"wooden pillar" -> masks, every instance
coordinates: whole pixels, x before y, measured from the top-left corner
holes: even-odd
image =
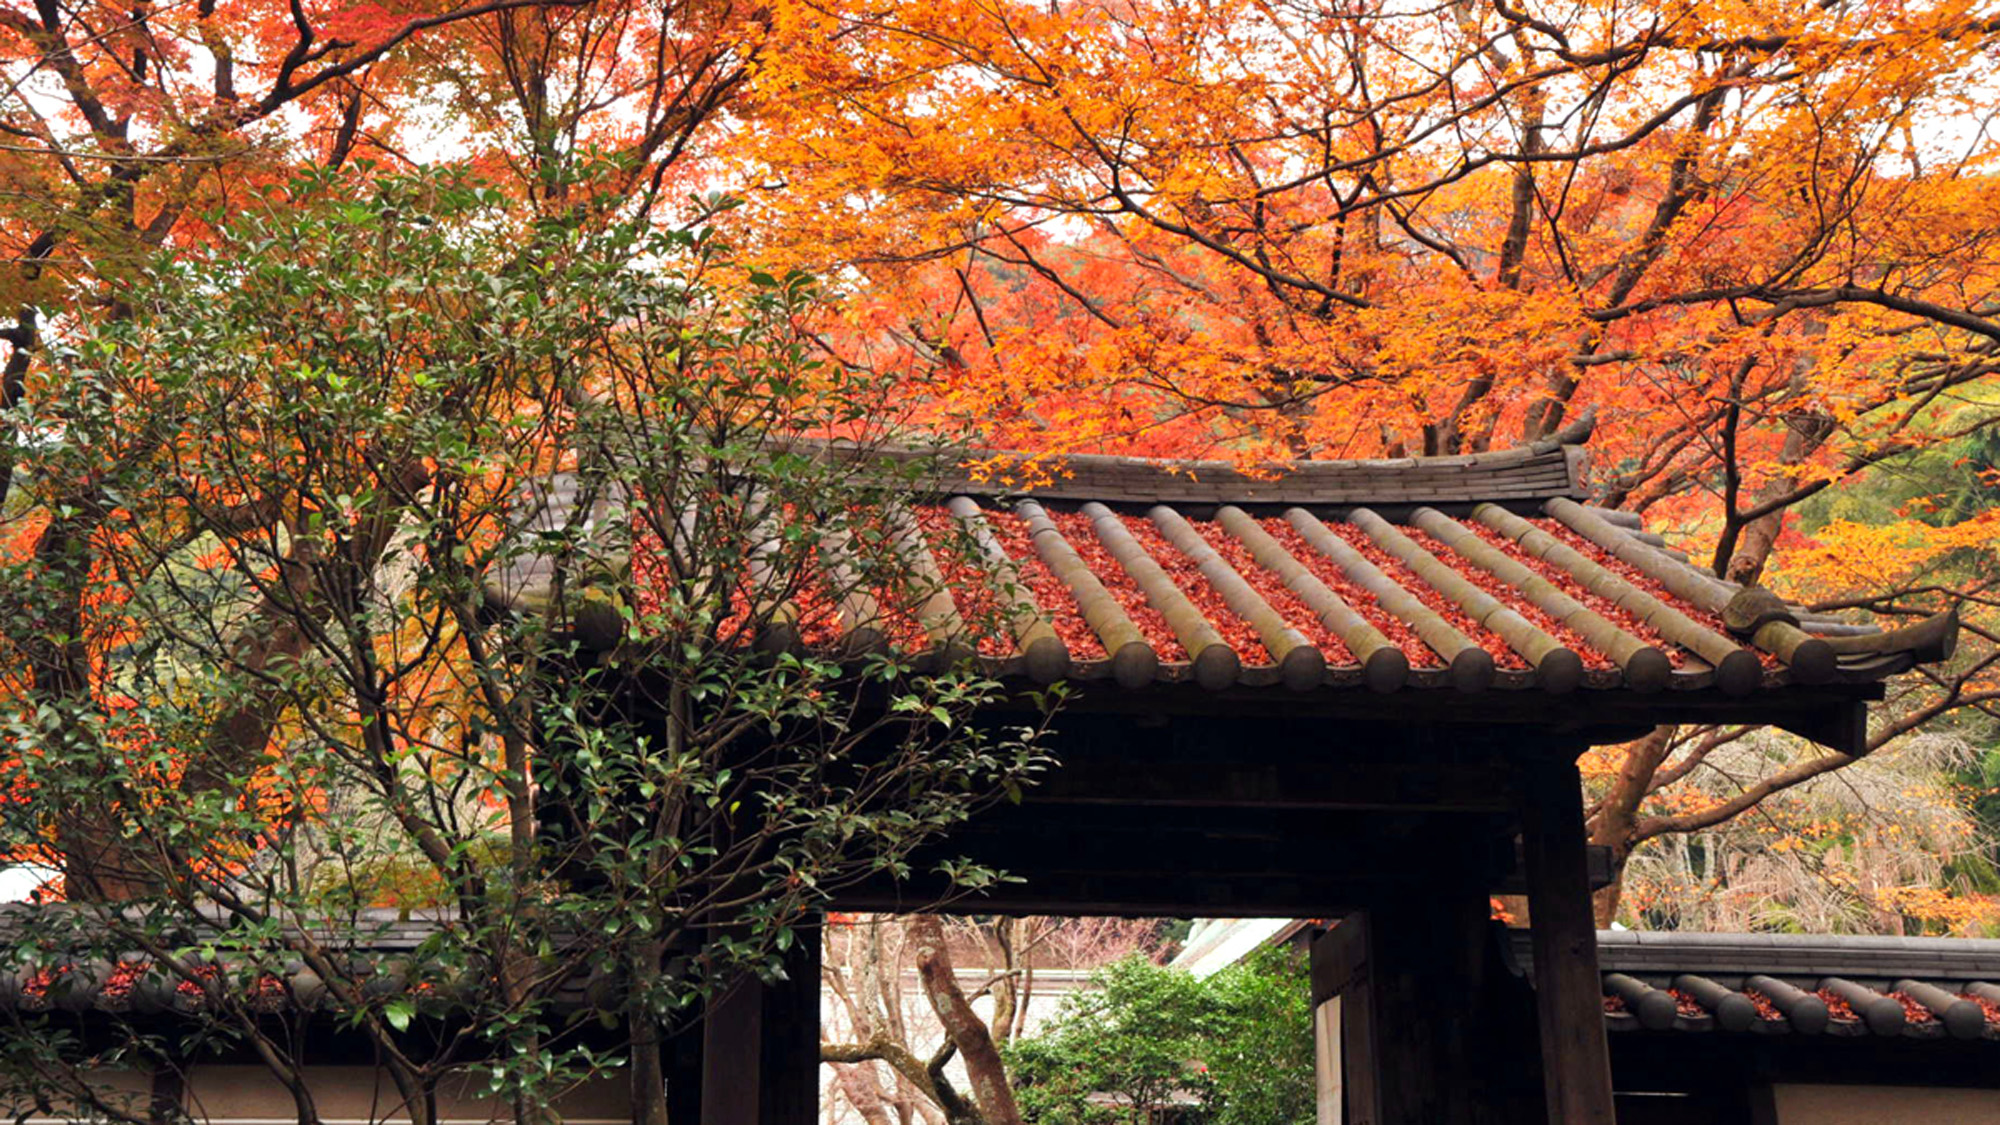
[[[795,943],[785,956],[786,980],[766,988],[762,1071],[766,1078],[762,1125],[818,1125],[819,1111],[822,928],[816,924],[799,929]]]
[[[1313,940],[1309,953],[1309,975],[1315,1030],[1318,1125],[1343,1125],[1372,1120],[1378,1113],[1375,1085],[1374,1041],[1371,1013],[1368,918],[1365,912],[1353,912]],[[1336,1025],[1322,1028],[1329,1016]]]
[[[1313,944],[1314,1001],[1339,995],[1343,1125],[1469,1125],[1484,1118],[1478,1105],[1484,1085],[1478,1067],[1479,1020],[1488,907],[1481,889],[1446,880],[1410,887],[1407,896],[1381,902],[1348,917]]]
[[[1570,759],[1533,762],[1524,776],[1522,811],[1523,846],[1529,903],[1536,1001],[1548,1119],[1553,1125],[1614,1125],[1612,1088],[1595,939],[1595,927],[1585,859],[1585,831],[1579,773]]]
[[[701,1048],[700,1125],[817,1125],[818,1113],[821,930],[817,925],[801,928],[784,959],[785,979],[769,983],[747,977],[711,1000],[704,1017]]]

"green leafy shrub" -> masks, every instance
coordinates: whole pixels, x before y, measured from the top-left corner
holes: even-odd
[[[1039,1033],[1015,1042],[1008,1058],[1023,1116],[1042,1125],[1101,1125],[1146,1121],[1163,1111],[1178,1111],[1178,1121],[1220,1125],[1288,1125],[1310,1121],[1314,1114],[1313,1048],[1306,967],[1291,951],[1271,948],[1205,979],[1132,957],[1094,974],[1095,989],[1069,996],[1057,1017]]]

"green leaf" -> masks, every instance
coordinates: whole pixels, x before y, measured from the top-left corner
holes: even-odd
[[[408,998],[400,997],[389,1002],[385,1007],[383,1013],[387,1022],[397,1031],[404,1031],[408,1029],[416,1013],[415,1003]]]

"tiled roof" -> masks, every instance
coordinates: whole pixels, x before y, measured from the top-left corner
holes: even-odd
[[[39,965],[17,964],[0,965],[0,1011],[134,1014],[193,1013],[213,1005],[218,998],[234,997],[255,1011],[312,1010],[327,1003],[326,984],[299,960],[283,952],[250,956],[241,952],[222,952],[206,963],[184,951],[192,963],[204,964],[201,984],[174,974],[135,952],[111,960],[75,959]],[[450,989],[412,980],[413,953],[452,921],[449,914],[409,917],[395,910],[367,909],[355,913],[338,926],[310,931],[315,943],[366,977],[370,996],[407,990],[424,1005],[450,1006]],[[89,925],[89,913],[72,913],[68,906],[10,904],[0,908],[0,937],[15,938],[24,927],[59,936]],[[558,1005],[574,1008],[603,1003],[609,980],[579,980],[558,995]],[[227,919],[217,911],[203,911],[217,926],[199,935],[220,945]]]
[[[1599,932],[1598,938],[1607,1027],[1614,1032],[1716,1032],[1742,1034],[1821,1035],[2000,1041],[2000,940],[1678,933]],[[1526,961],[1528,944],[1517,935],[1515,955]]]
[[[1615,1033],[1706,1033],[1814,1036],[1863,1036],[2000,1043],[2000,941],[1991,940],[1599,931],[1598,948],[1607,1029]],[[111,962],[80,962],[0,972],[0,1011],[155,1014],[196,1012],[230,995],[257,1010],[312,1010],[326,1003],[324,983],[296,962],[265,974],[226,954],[210,983],[196,984],[155,968],[137,954]],[[440,924],[435,921],[398,921],[383,912],[372,912],[356,931],[319,935],[357,967],[373,962],[370,995],[408,991],[423,1004],[443,1011],[454,1004],[451,982],[421,983],[410,953]],[[566,1011],[616,1007],[616,982],[608,976],[575,980],[556,999]],[[1524,931],[1514,931],[1510,953],[1532,977],[1530,944]]]
[[[1870,682],[1950,652],[1957,621],[1945,615],[1889,632],[1816,614],[1712,576],[1625,514],[1583,504],[1582,446],[1549,442],[1511,450],[1450,458],[1295,463],[1248,475],[1226,464],[1108,457],[1069,457],[1048,484],[1013,492],[994,480],[957,471],[919,486],[896,534],[936,582],[902,632],[917,645],[947,649],[978,601],[999,602],[1013,635],[983,656],[996,673],[1036,680],[1109,681],[1130,689],[1156,682],[1316,690],[1489,689],[1678,691],[1708,689],[1738,697],[1768,686]],[[818,640],[859,647],[888,643],[881,609],[866,594],[853,594]],[[968,590],[968,573],[936,550],[941,527],[967,531],[1006,590]],[[502,604],[529,598],[554,568],[530,553],[488,589]],[[539,499],[542,523],[565,521],[576,489],[556,479]]]

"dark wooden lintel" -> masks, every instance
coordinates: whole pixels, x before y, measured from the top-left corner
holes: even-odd
[[[1418,762],[1312,761],[1298,755],[1287,761],[1260,761],[1258,755],[1241,755],[1238,760],[1191,761],[1170,759],[1139,764],[1130,759],[1100,758],[1074,753],[1027,794],[1030,805],[1128,805],[1158,808],[1237,807],[1331,811],[1409,809],[1468,812],[1507,813],[1515,806],[1511,772],[1498,762],[1469,765]]]
[[[869,883],[842,889],[831,904],[837,910],[894,913],[941,909],[962,913],[1147,917],[1335,917],[1394,891],[1388,880],[1363,881],[1341,877],[1199,876],[1129,876],[1074,874],[1034,874],[978,891],[953,894],[938,882],[926,880]]]
[[[1593,732],[1614,732],[1666,723],[1810,722],[1836,708],[1879,700],[1886,691],[1880,682],[1774,686],[1731,697],[1714,688],[1649,692],[1585,689],[1558,696],[1533,688],[1462,693],[1447,687],[1405,688],[1385,695],[1357,687],[1297,692],[1264,686],[1209,690],[1192,683],[1158,683],[1136,690],[1098,679],[1070,683],[1064,715],[1119,715],[1142,721],[1206,717],[1235,722],[1249,719],[1311,719],[1399,727],[1443,741],[1456,737],[1492,742],[1597,739]],[[1344,727],[1320,727],[1319,743],[1352,744],[1355,740]]]
[[[1026,805],[991,810],[912,858],[919,871],[959,856],[1021,874],[1098,874],[1156,878],[1168,884],[1187,875],[1241,876],[1330,875],[1359,879],[1427,877],[1443,871],[1496,883],[1512,865],[1509,823],[1505,818],[1467,814],[1355,811],[1333,818],[1309,809],[1208,808],[1193,816],[1155,808],[1107,805],[1071,807]]]
[[[837,909],[890,911],[934,908],[951,890],[932,872],[943,859],[964,857],[1004,870],[1014,880],[946,903],[945,909],[963,912],[1327,917],[1446,878],[1472,885],[1497,886],[1513,860],[1507,821],[1490,817],[1352,812],[1333,817],[1290,810],[1204,810],[1201,816],[1177,816],[1167,809],[999,809],[913,859],[911,877],[899,882],[882,878],[838,892]]]

